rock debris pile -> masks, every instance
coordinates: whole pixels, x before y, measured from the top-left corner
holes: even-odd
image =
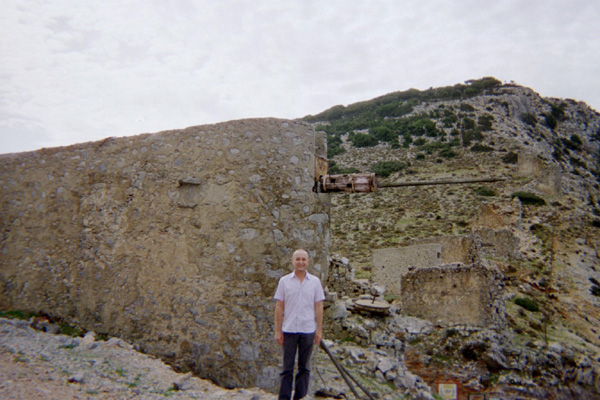
[[[275,399],[274,395],[258,389],[224,389],[208,381],[193,377],[191,373],[178,373],[158,359],[138,352],[129,343],[117,338],[111,338],[105,341],[95,339],[94,334],[90,332],[83,338],[57,334],[50,334],[33,329],[28,321],[0,318],[0,399],[54,400],[97,399],[165,399],[196,399],[219,400],[223,399],[264,400]]]

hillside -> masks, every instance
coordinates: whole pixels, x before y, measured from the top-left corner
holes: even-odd
[[[382,188],[371,194],[332,194],[330,253],[349,259],[359,278],[372,278],[372,250],[408,245],[415,239],[472,233],[483,206],[492,204],[501,209],[513,207],[515,198],[520,199],[518,220],[511,228],[518,239],[518,253],[511,257],[486,257],[503,274],[507,326],[513,342],[503,353],[509,359],[511,354],[531,352],[531,359],[519,368],[482,362],[483,356],[467,357],[459,344],[449,344],[450,338],[443,330],[425,336],[407,350],[407,365],[412,365],[414,373],[464,381],[465,377],[476,378],[479,390],[492,389],[498,382],[523,388],[549,398],[592,397],[597,395],[600,366],[600,256],[600,114],[583,103],[568,99],[543,98],[531,89],[512,84],[504,84],[493,78],[484,78],[449,87],[419,91],[413,89],[346,106],[336,106],[317,115],[303,118],[328,134],[330,173],[377,172],[380,183],[447,179],[499,177],[505,181],[485,184]],[[588,378],[569,376],[569,371],[589,362]],[[559,361],[551,360],[545,350],[559,346]],[[516,305],[516,299],[527,299],[527,304]],[[548,388],[556,385],[560,388],[550,392]]]

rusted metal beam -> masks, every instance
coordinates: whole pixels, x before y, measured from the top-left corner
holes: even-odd
[[[383,188],[396,187],[419,186],[439,185],[462,184],[476,183],[489,182],[494,182],[503,181],[506,179],[500,178],[480,178],[476,179],[449,180],[424,181],[403,182],[384,184],[379,186]]]

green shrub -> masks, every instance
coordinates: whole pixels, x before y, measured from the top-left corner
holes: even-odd
[[[571,137],[571,142],[575,143],[575,144],[580,147],[584,144],[583,143],[578,135],[574,134],[572,134]]]
[[[331,160],[329,162],[328,173],[331,174],[348,174],[359,173],[361,172],[357,169],[353,167],[339,167],[336,163],[335,161]]]
[[[560,140],[567,148],[571,150],[580,151],[582,147],[583,143],[581,139],[578,135],[574,134],[568,139],[564,138]]]
[[[502,162],[508,164],[514,164],[518,163],[518,154],[513,152],[509,152],[503,157],[502,158]]]
[[[483,134],[477,129],[471,129],[469,130],[463,130],[461,133],[462,145],[465,147],[470,146],[473,141],[479,141],[483,139]]]
[[[342,154],[346,151],[345,150],[341,145],[331,145],[333,146],[328,146],[327,152],[327,156],[329,160],[337,155]]]
[[[468,117],[464,117],[462,120],[461,128],[464,130],[470,130],[475,128],[476,126],[476,124],[474,120]]]
[[[397,172],[407,167],[403,162],[397,161],[381,161],[372,165],[372,169],[374,173],[378,176],[383,177],[389,177],[392,173]]]
[[[362,133],[358,132],[351,136],[351,141],[354,147],[359,147],[357,148],[366,147],[371,147],[376,146],[379,142],[379,141],[375,136],[367,134]]]
[[[416,117],[409,120],[407,125],[403,128],[406,130],[412,135],[417,136],[427,135],[426,136],[434,137],[437,136],[438,132],[435,122],[429,118],[425,116],[421,115]]]
[[[327,157],[330,159],[339,154],[341,154],[345,152],[344,148],[342,146],[342,141],[340,136],[338,135],[329,135],[328,133],[327,138]]]
[[[551,105],[551,114],[555,119],[559,121],[563,121],[567,118],[564,111],[565,104],[564,103],[559,106],[553,105]]]
[[[514,303],[529,311],[533,312],[537,312],[540,310],[538,305],[536,301],[528,297],[518,297],[514,299]]]
[[[473,152],[490,152],[494,151],[494,148],[489,146],[478,143],[476,143],[469,149]]]
[[[475,108],[471,105],[467,103],[461,103],[459,107],[460,111],[467,112],[471,112],[475,111]]]
[[[542,198],[532,193],[519,191],[519,192],[512,193],[511,198],[518,197],[522,204],[529,205],[545,205],[546,201]]]
[[[521,115],[521,120],[525,123],[533,127],[535,127],[536,126],[538,122],[536,116],[530,113],[525,113]]]
[[[419,138],[415,140],[414,139],[413,144],[416,146],[422,146],[426,144],[427,142],[427,140],[423,138]]]
[[[448,110],[446,110],[446,114],[441,120],[444,125],[444,126],[449,128],[453,126],[458,121],[458,117],[453,113]]]
[[[478,125],[481,131],[490,131],[493,129],[492,122],[494,119],[492,115],[488,114],[485,114],[478,117]]]
[[[370,133],[376,138],[381,141],[391,142],[393,139],[397,139],[398,135],[396,132],[392,131],[389,127],[383,126],[378,126],[371,129],[370,128]]]
[[[452,328],[445,330],[445,337],[447,338],[455,336],[459,333],[458,332],[456,329]]]
[[[457,153],[448,148],[444,148],[446,149],[442,149],[439,153],[439,155],[445,158],[449,159],[453,158],[457,156]]]
[[[496,194],[494,190],[490,188],[482,186],[476,189],[476,194],[482,196],[496,196]]]
[[[471,361],[476,361],[480,359],[482,355],[486,352],[489,347],[489,345],[485,343],[474,343],[472,344],[467,344],[461,348],[461,353],[464,358]]]
[[[545,116],[545,121],[547,126],[552,130],[554,130],[555,129],[557,125],[557,121],[555,117],[550,113],[546,113]]]

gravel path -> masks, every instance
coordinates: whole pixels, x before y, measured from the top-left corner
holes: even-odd
[[[27,321],[0,318],[0,399],[57,400],[92,399],[196,399],[219,400],[224,399],[243,400],[271,400],[277,397],[258,389],[247,389],[227,390],[191,375],[178,373],[158,359],[136,352],[131,345],[120,339],[112,338],[106,341],[96,341],[91,333],[82,338],[42,332],[32,329]]]

